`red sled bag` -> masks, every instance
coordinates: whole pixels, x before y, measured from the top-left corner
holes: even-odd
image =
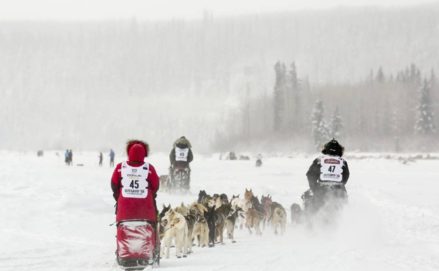
[[[146,266],[153,263],[155,248],[155,232],[153,227],[146,221],[121,221],[117,228],[117,262],[123,267],[129,268]]]

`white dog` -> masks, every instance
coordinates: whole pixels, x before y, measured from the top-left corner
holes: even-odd
[[[176,254],[177,258],[181,258],[180,254],[183,247],[183,257],[187,257],[187,241],[188,229],[186,221],[183,215],[180,214],[171,208],[165,215],[162,219],[165,225],[165,233],[162,244],[161,249],[161,255],[163,255],[165,245],[167,248],[166,254],[166,258],[169,259],[171,242],[174,240],[176,247]]]
[[[239,210],[237,220],[237,223],[234,225],[240,224],[240,229],[243,229],[245,218],[246,212],[247,214],[248,209],[252,207],[252,204],[248,201],[244,199],[239,199],[239,194],[238,197],[234,197],[231,201],[232,208],[237,209]]]

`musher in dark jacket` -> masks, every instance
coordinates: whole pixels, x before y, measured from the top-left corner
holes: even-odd
[[[176,140],[173,145],[173,149],[171,150],[170,157],[170,161],[171,165],[170,170],[170,174],[172,175],[175,169],[179,167],[183,167],[188,169],[189,177],[189,181],[186,188],[189,189],[190,187],[190,168],[189,164],[193,161],[193,154],[191,149],[192,147],[190,141],[183,136],[182,137]]]
[[[311,190],[314,196],[313,205],[317,209],[324,205],[326,200],[330,197],[347,200],[347,193],[345,186],[349,178],[350,174],[347,162],[346,160],[342,158],[344,151],[344,147],[338,143],[335,139],[333,139],[322,146],[322,153],[323,155],[315,159],[309,169],[306,175],[309,183],[310,191],[305,192],[304,197],[306,198],[305,193],[309,195]]]

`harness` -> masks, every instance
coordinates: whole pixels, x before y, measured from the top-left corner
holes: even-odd
[[[272,214],[271,215],[271,210],[270,205],[272,204],[272,200],[271,199],[267,199],[264,204],[265,213],[265,217],[269,220],[270,219]]]

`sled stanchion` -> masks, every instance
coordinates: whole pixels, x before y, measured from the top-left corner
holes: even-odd
[[[153,267],[159,267],[160,265],[160,256],[161,258],[160,251],[161,242],[160,227],[160,223],[158,222],[157,221],[155,229],[156,233],[155,232],[156,237],[155,242],[155,253],[154,258]]]

